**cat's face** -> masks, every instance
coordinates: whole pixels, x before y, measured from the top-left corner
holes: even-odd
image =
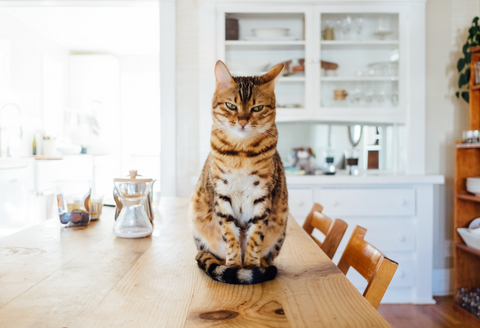
[[[283,65],[277,65],[267,73],[261,76],[249,77],[232,77],[223,62],[218,61],[215,68],[216,84],[216,90],[213,99],[212,111],[213,119],[219,129],[225,130],[229,134],[240,139],[249,137],[266,132],[275,123],[276,109],[276,103],[274,91],[275,83],[283,69]]]

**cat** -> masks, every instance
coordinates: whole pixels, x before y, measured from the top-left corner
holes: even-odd
[[[283,64],[275,66],[268,72],[260,76],[246,77],[232,77],[224,62],[218,61],[215,66],[216,88],[212,103],[213,123],[211,137],[211,151],[207,159],[191,200],[190,217],[192,224],[194,240],[198,250],[196,258],[197,264],[208,276],[217,281],[232,284],[255,284],[274,279],[277,274],[277,268],[271,264],[278,255],[285,240],[288,215],[288,197],[284,169],[279,155],[276,149],[278,133],[275,123],[276,110],[275,85],[283,70]]]

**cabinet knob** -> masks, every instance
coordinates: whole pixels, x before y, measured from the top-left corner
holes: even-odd
[[[404,277],[405,276],[405,272],[401,270],[397,272],[397,275],[400,277]]]
[[[303,206],[304,204],[304,202],[302,201],[298,201],[297,204],[297,206]]]
[[[339,204],[340,203],[336,200],[335,199],[332,203],[332,206],[338,206]]]
[[[407,239],[405,235],[400,235],[399,240],[401,242],[407,241],[405,240]]]
[[[401,199],[399,203],[400,206],[406,206],[407,205],[407,201],[405,199]]]

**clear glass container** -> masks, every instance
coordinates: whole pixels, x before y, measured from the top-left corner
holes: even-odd
[[[149,236],[153,231],[153,227],[145,210],[145,203],[149,196],[150,188],[152,183],[152,179],[114,179],[114,183],[116,194],[122,204],[121,210],[116,220],[113,231],[116,236],[124,238],[139,238]]]
[[[60,222],[68,227],[87,226],[91,220],[90,209],[91,202],[90,201],[93,183],[91,180],[58,180],[54,182]]]

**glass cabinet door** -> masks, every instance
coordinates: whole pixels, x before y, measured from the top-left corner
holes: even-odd
[[[387,118],[386,114],[397,112],[402,105],[402,75],[400,71],[402,63],[400,36],[400,14],[396,12],[363,12],[354,11],[336,12],[332,11],[324,12],[320,9],[317,13],[319,21],[317,34],[319,38],[319,52],[321,69],[319,79],[319,99],[321,112],[327,112],[331,115],[352,113],[379,114],[388,121],[395,121],[395,118]]]
[[[285,64],[284,72],[276,88],[277,110],[277,118],[283,119],[286,115],[292,118],[302,116],[306,111],[307,106],[306,83],[309,72],[305,69],[306,65],[305,61],[307,50],[308,31],[305,12],[297,6],[291,9],[284,8],[276,12],[276,7],[271,7],[264,11],[260,7],[252,8],[252,12],[245,12],[245,5],[241,11],[226,11],[222,17],[224,28],[221,34],[219,57],[224,59],[227,66],[233,76],[247,76],[260,75],[265,73],[276,65],[281,63]]]

